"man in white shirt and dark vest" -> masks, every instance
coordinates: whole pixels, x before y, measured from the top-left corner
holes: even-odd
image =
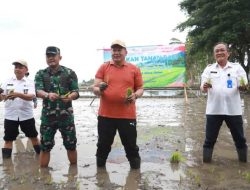
[[[238,154],[238,158],[240,162],[247,162],[247,147],[246,140],[244,136],[242,113],[240,93],[240,90],[246,90],[248,83],[246,73],[243,68],[239,63],[232,63],[228,61],[229,54],[228,45],[222,42],[215,44],[213,52],[216,62],[206,67],[201,76],[201,90],[207,94],[206,121],[206,134],[205,141],[203,147],[203,162],[211,162],[213,150],[215,144],[221,127],[224,120],[229,129],[233,138],[236,148]]]
[[[25,75],[28,71],[28,66],[26,61],[22,60],[19,60],[12,63],[15,67],[14,70],[15,76],[12,77],[6,80],[2,85],[3,92],[0,96],[0,101],[5,100],[4,119],[4,142],[5,140],[4,146],[2,149],[2,158],[10,158],[12,152],[13,142],[19,134],[19,126],[24,133],[26,137],[30,139],[33,145],[34,149],[37,154],[40,154],[40,142],[38,138],[38,133],[35,126],[35,120],[33,114],[33,103],[32,101],[35,96],[35,86],[33,81],[28,79]]]

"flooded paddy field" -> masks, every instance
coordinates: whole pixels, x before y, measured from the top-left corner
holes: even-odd
[[[125,189],[129,190],[174,189],[186,190],[191,189],[209,189],[213,190],[230,189],[250,189],[250,163],[239,163],[233,141],[230,133],[226,125],[222,126],[214,151],[212,164],[204,164],[202,161],[202,146],[204,139],[205,113],[206,97],[199,97],[197,98],[190,98],[187,103],[184,98],[142,98],[137,100],[137,112],[138,118],[137,123],[138,137],[137,141],[140,148],[140,153],[142,161],[141,170],[130,170],[129,164],[125,156],[124,149],[117,134],[110,154],[107,161],[106,169],[97,169],[95,161],[95,156],[97,137],[97,113],[99,102],[98,98],[90,105],[92,98],[84,98],[74,101],[75,124],[76,124],[78,143],[77,147],[78,153],[78,162],[77,166],[70,166],[62,142],[59,131],[56,135],[55,142],[55,146],[51,152],[51,160],[48,169],[40,169],[38,163],[38,158],[32,150],[30,143],[21,132],[15,143],[13,151],[12,158],[4,161],[0,153],[0,190],[49,190],[62,189],[71,190],[86,189],[93,190],[97,189],[120,190]],[[245,96],[242,100],[242,104],[244,112],[244,128],[248,144],[250,141],[250,96]],[[0,144],[3,145],[3,109],[4,103],[0,102]],[[171,155],[177,150],[181,153],[182,161],[178,164],[170,162]],[[36,122],[38,130],[40,123],[41,101],[39,100],[38,108],[34,109]]]

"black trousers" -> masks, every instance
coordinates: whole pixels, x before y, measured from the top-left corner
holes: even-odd
[[[243,125],[242,115],[231,116],[225,115],[206,115],[206,136],[205,141],[203,147],[206,148],[213,148],[218,136],[220,128],[221,128],[223,121],[225,121],[227,125],[228,129],[229,128],[235,144],[236,148],[241,149],[245,148],[247,147],[246,142],[246,140],[244,136]]]
[[[5,119],[4,122],[4,140],[7,141],[12,141],[16,140],[17,135],[18,137],[19,131],[19,125],[21,129],[21,131],[23,131],[26,137],[33,138],[38,136],[38,133],[36,129],[35,123],[35,119],[33,118],[30,119],[22,121],[17,120],[19,121]]]
[[[139,148],[136,144],[137,136],[136,124],[136,120],[134,119],[122,119],[110,118],[98,116],[98,139],[96,156],[106,160],[111,150],[111,146],[113,143],[116,133],[117,129],[122,143],[125,149],[126,155],[129,161],[130,160],[134,158],[140,158],[139,153]]]

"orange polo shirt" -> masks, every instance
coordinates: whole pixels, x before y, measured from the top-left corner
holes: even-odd
[[[133,64],[126,62],[121,66],[116,66],[112,60],[101,65],[97,72],[95,76],[96,78],[101,79],[108,84],[108,88],[104,91],[100,98],[100,105],[98,113],[100,116],[112,118],[136,119],[136,109],[135,102],[130,103],[126,103],[125,101],[128,88],[132,88],[134,93],[139,87],[140,89],[143,85],[143,81],[140,69]]]

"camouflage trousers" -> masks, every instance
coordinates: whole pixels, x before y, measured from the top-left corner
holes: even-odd
[[[41,137],[41,150],[47,152],[51,151],[51,150],[55,144],[55,140],[54,140],[57,130],[59,130],[63,139],[63,145],[65,146],[66,150],[75,150],[77,141],[74,121],[74,117],[72,116],[63,117],[59,116],[42,116],[41,119],[40,133]]]

